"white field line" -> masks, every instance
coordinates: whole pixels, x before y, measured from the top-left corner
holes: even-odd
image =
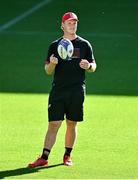
[[[30,9],[26,11],[22,14],[9,21],[1,26],[0,27],[0,32],[7,29],[12,26],[16,24],[18,22],[33,14],[34,12],[38,10],[52,1],[53,0],[45,0],[37,4]]]
[[[51,36],[56,35],[60,35],[63,33],[61,32],[55,32],[39,31],[13,31],[5,30],[7,31],[3,31],[2,34],[13,34],[17,35],[15,34],[19,35],[17,34],[22,35],[53,35]],[[127,33],[97,33],[91,32],[93,33],[88,32],[88,33],[84,32],[86,33],[83,33],[83,36],[96,37],[112,37],[117,38],[115,37],[120,38],[124,38],[122,37],[127,38],[132,38],[133,36],[133,34]]]

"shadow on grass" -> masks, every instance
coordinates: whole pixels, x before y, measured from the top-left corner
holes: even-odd
[[[18,176],[20,175],[32,173],[39,172],[39,170],[53,168],[58,166],[62,166],[63,164],[64,163],[60,163],[58,164],[52,165],[45,167],[30,168],[27,167],[15,169],[12,170],[0,171],[0,179],[7,178],[5,177]]]

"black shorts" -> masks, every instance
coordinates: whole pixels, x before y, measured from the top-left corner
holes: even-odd
[[[51,91],[49,96],[48,109],[48,117],[49,121],[53,121],[64,120],[64,116],[66,116],[66,119],[74,121],[83,121],[83,106],[85,94],[85,91],[82,87],[81,89],[77,90],[62,92],[57,92],[54,90]]]

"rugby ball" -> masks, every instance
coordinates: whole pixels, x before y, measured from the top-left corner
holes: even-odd
[[[72,57],[74,50],[74,48],[72,42],[68,39],[63,38],[63,39],[60,40],[58,44],[57,50],[59,55],[61,58],[61,59],[66,60]]]

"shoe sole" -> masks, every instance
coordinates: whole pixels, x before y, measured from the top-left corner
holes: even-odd
[[[43,167],[47,167],[48,165],[49,164],[45,164],[45,165],[33,166],[28,165],[28,168],[32,168]]]

